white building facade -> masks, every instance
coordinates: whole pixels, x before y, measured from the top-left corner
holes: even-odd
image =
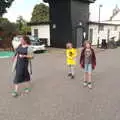
[[[88,38],[91,42],[92,40],[92,45],[97,45],[98,39],[99,37],[99,41],[100,45],[103,39],[106,40],[107,43],[110,39],[114,38],[115,42],[116,41],[120,40],[120,24],[115,24],[103,23],[99,23],[101,24],[94,22],[90,22],[89,25],[89,33]]]
[[[120,40],[120,10],[116,5],[116,7],[113,11],[113,15],[111,16],[109,20],[98,23],[99,22],[89,22],[89,29],[88,36],[88,40],[92,41],[92,45],[97,45],[98,41],[98,37],[99,39],[99,43],[100,45],[103,39],[107,42],[112,38],[116,41]],[[30,24],[31,28],[31,32],[33,36],[37,36],[39,38],[43,39],[47,39],[47,43],[49,47],[50,45],[50,27],[49,23],[32,23]]]
[[[98,38],[99,36],[99,41],[100,45],[102,41],[104,39],[107,41],[114,37],[115,42],[116,41],[120,40],[120,24],[116,24],[104,23],[100,23],[100,31],[98,35],[98,29],[99,23],[93,22],[89,22],[89,29],[88,40],[92,41],[92,45],[97,45]],[[36,25],[31,25],[31,32],[32,36],[36,36],[41,39],[47,39],[47,45],[50,46],[50,25],[48,24],[38,24]]]
[[[31,32],[32,36],[35,36],[41,39],[46,39],[47,41],[47,46],[50,46],[50,27],[49,23],[33,23],[29,25],[31,26]]]
[[[103,39],[104,39],[108,42],[111,38],[114,38],[115,42],[116,41],[120,40],[120,10],[117,5],[113,11],[113,13],[109,20],[98,23],[96,22],[89,22],[89,40],[91,40],[93,45],[97,45],[98,37],[100,41],[101,44],[102,40]]]

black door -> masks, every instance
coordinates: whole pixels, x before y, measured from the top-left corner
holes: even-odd
[[[78,48],[82,46],[83,40],[83,30],[80,26],[78,29],[77,27],[76,34],[76,43],[77,45],[76,44],[77,48]]]
[[[93,29],[90,29],[89,33],[90,37],[89,35],[89,40],[90,40],[92,44],[93,40]]]

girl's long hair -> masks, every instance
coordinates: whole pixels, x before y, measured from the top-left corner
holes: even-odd
[[[25,42],[29,45],[31,44],[30,38],[28,36],[24,35],[23,38]]]
[[[86,44],[89,44],[91,49],[91,42],[87,40],[84,42],[84,48],[86,48]]]

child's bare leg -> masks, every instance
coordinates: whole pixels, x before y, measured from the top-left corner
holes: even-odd
[[[88,73],[86,71],[84,74],[84,86],[86,87],[88,83]]]
[[[27,93],[31,91],[32,84],[31,81],[29,81],[25,83],[25,92]]]
[[[14,91],[13,89],[12,95],[13,97],[17,97],[18,95],[19,89],[19,85],[17,84],[14,85]]]
[[[72,79],[76,78],[75,77],[75,66],[73,64],[71,67]]]
[[[91,90],[92,86],[92,73],[88,73],[88,86]]]
[[[72,74],[71,65],[68,65],[68,76],[72,76]]]
[[[15,90],[14,88],[15,92],[18,92],[19,88],[19,85],[17,83],[15,86]]]
[[[86,71],[84,74],[84,82],[88,82],[88,73]]]
[[[92,81],[92,73],[88,73],[88,82],[91,83]]]
[[[71,66],[71,71],[73,77],[75,74],[75,66]]]

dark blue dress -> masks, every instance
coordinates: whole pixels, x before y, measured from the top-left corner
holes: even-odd
[[[14,81],[14,84],[17,84],[30,81],[30,75],[28,71],[28,66],[29,62],[28,58],[21,58],[19,57],[20,53],[22,55],[27,55],[28,47],[24,47],[26,48],[20,46],[16,51],[16,53],[18,56],[16,66],[16,73]]]

